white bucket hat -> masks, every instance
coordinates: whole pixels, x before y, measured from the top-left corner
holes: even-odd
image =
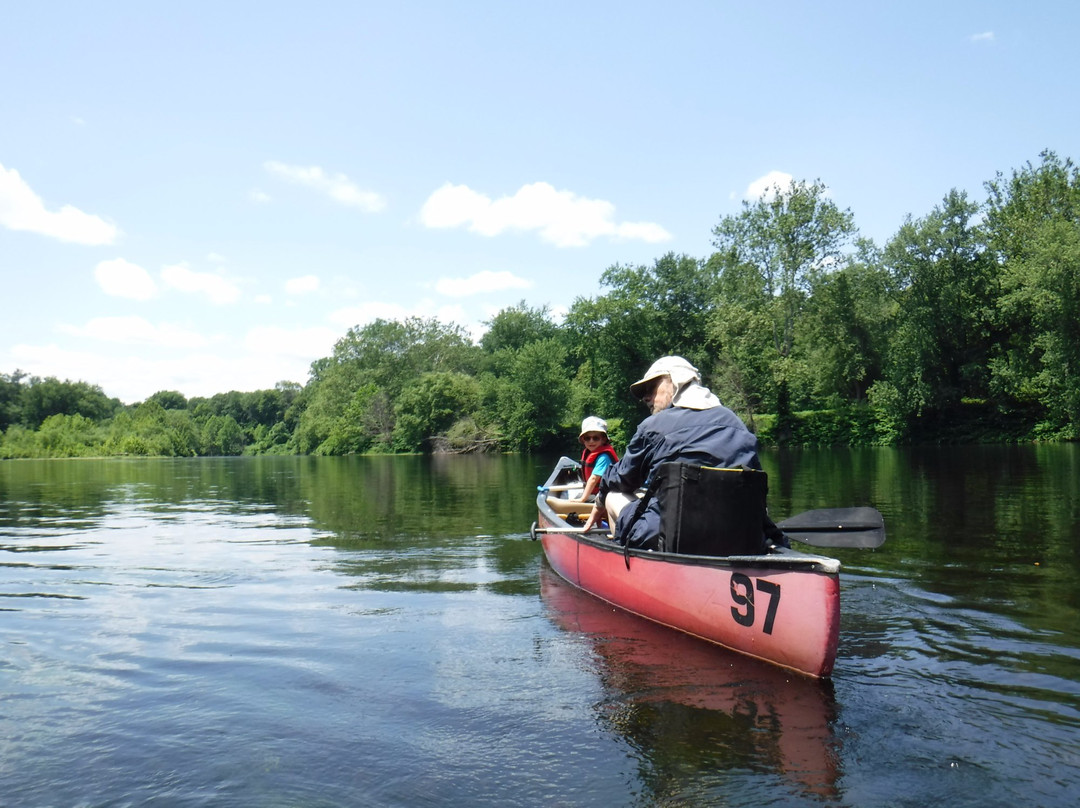
[[[579,441],[586,433],[598,432],[603,433],[606,437],[607,433],[607,425],[606,421],[598,417],[592,416],[588,416],[582,422],[581,427],[581,431],[579,435]]]
[[[631,385],[630,390],[636,398],[642,398],[649,383],[658,378],[666,375],[671,378],[677,391],[688,383],[701,381],[698,369],[692,365],[684,358],[677,356],[666,356],[657,360],[651,365],[642,378]]]
[[[682,357],[676,356],[665,356],[655,361],[641,379],[631,385],[631,391],[638,399],[642,398],[648,385],[656,379],[665,375],[671,378],[675,391],[671,406],[697,410],[702,410],[720,406],[721,402],[713,393],[702,385],[699,370]]]

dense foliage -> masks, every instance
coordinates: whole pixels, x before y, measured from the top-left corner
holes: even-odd
[[[573,453],[577,422],[590,413],[607,417],[617,446],[644,414],[627,387],[658,355],[681,354],[701,368],[707,383],[769,443],[821,444],[999,440],[1076,440],[1080,421],[1080,174],[1072,162],[1045,151],[1039,161],[986,183],[987,199],[981,204],[953,189],[923,218],[908,217],[884,247],[859,237],[852,212],[838,208],[820,181],[779,188],[720,221],[713,231],[715,252],[705,259],[667,253],[648,266],[613,265],[601,275],[599,295],[577,299],[561,322],[523,301],[494,315],[478,345],[457,325],[422,319],[375,322],[348,330],[329,356],[313,363],[307,385],[281,382],[274,389],[188,400],[176,391],[160,391],[136,406],[125,406],[88,383],[0,374],[0,458],[125,454],[180,456],[252,453],[313,453],[515,450],[557,446]]]

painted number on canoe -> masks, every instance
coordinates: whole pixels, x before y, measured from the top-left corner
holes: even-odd
[[[734,572],[731,577],[730,586],[732,599],[735,605],[731,607],[732,616],[737,623],[746,627],[754,627],[759,605],[763,606],[765,613],[762,629],[765,634],[772,633],[781,594],[781,588],[779,584],[763,579],[753,579],[742,573]],[[767,603],[755,603],[755,590],[767,598]]]

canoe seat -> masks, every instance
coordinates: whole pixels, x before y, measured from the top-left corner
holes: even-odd
[[[584,502],[556,497],[549,496],[545,499],[549,507],[558,514],[565,515],[573,513],[585,517],[592,513],[594,506],[592,502]]]
[[[659,548],[668,552],[715,556],[760,554],[765,551],[763,527],[766,522],[767,473],[750,468],[724,469],[699,466],[683,462],[668,462],[660,465],[654,482],[660,513]]]

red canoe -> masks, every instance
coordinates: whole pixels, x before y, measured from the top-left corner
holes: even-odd
[[[532,536],[541,540],[548,563],[566,581],[597,597],[631,613],[744,654],[814,677],[827,677],[833,669],[838,643],[840,610],[839,589],[839,560],[780,547],[767,555],[714,557],[665,553],[625,548],[598,532],[584,534],[567,523],[555,498],[574,494],[571,486],[577,474],[578,463],[563,457],[537,497],[538,517]]]

